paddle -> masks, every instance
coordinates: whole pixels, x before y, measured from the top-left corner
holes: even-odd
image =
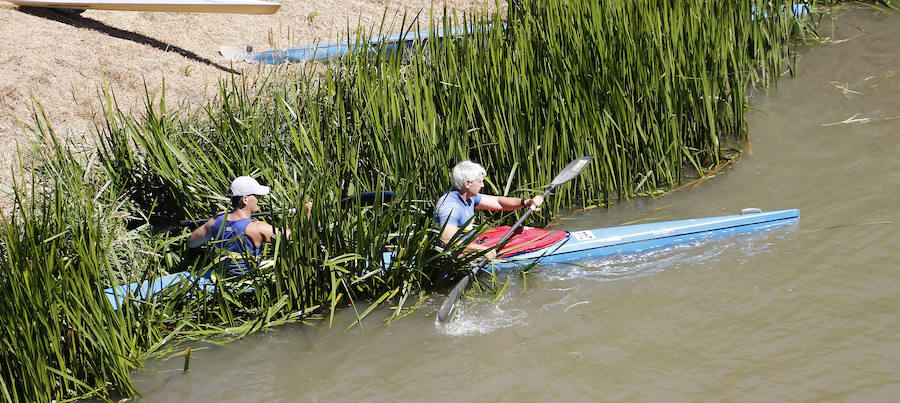
[[[373,205],[378,201],[380,195],[381,203],[389,203],[394,198],[394,192],[390,191],[382,191],[380,192],[370,191],[344,197],[340,201],[340,206],[344,208],[348,207],[358,200],[361,205]]]
[[[186,226],[199,227],[205,223],[210,219],[186,220],[179,220],[175,218],[160,216],[150,216],[149,221],[153,232],[155,233],[164,232],[175,228],[186,227]],[[259,212],[251,214],[253,218],[265,216],[276,215],[283,213],[291,213],[297,210],[292,208],[285,210],[280,209],[276,210],[263,212]]]
[[[190,220],[179,220],[175,218],[160,216],[150,216],[149,221],[152,233],[160,233],[187,226],[198,227],[208,221],[208,219]],[[394,196],[394,192],[390,191],[384,191],[380,192],[370,191],[348,196],[341,199],[339,204],[343,208],[350,207],[358,201],[361,205],[372,205],[379,201],[386,203],[390,202]],[[282,209],[250,214],[253,218],[265,216],[276,215],[284,213],[292,213],[297,210],[292,208],[285,210]]]
[[[443,323],[450,315],[454,309],[459,298],[462,292],[467,286],[475,275],[489,263],[488,258],[483,258],[483,260],[454,287],[448,295],[438,312],[438,320]],[[543,196],[545,198],[557,187],[570,181],[580,174],[587,166],[593,158],[593,156],[585,156],[573,161],[569,164],[555,177]],[[501,246],[514,232],[537,207],[533,205],[517,221],[497,244],[497,246]]]

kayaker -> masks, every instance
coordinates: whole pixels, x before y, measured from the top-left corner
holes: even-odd
[[[231,203],[233,211],[227,214],[220,214],[212,218],[192,232],[188,240],[188,246],[193,249],[212,239],[215,247],[226,249],[231,255],[223,261],[229,275],[244,275],[249,269],[244,259],[245,255],[258,258],[263,243],[270,242],[277,231],[269,223],[252,219],[251,214],[259,210],[259,202],[262,196],[269,194],[271,188],[259,184],[255,179],[249,176],[242,176],[233,180],[230,187],[231,193]],[[306,203],[305,207],[308,216],[311,210],[311,203]],[[290,237],[290,230],[286,231],[286,238]]]
[[[472,218],[475,209],[495,211],[510,211],[533,205],[539,207],[543,201],[543,197],[539,195],[529,198],[520,198],[488,195],[479,193],[484,186],[484,178],[487,172],[480,164],[467,160],[455,165],[452,171],[452,177],[454,189],[440,197],[437,201],[433,217],[439,226],[444,226],[440,236],[442,242],[448,244],[460,229],[467,231],[474,227]],[[470,243],[465,248],[465,252],[478,252],[489,248],[475,243]],[[496,252],[491,250],[485,256],[491,259],[496,258]]]

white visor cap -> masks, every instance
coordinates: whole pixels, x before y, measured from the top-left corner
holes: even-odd
[[[249,176],[242,176],[233,180],[230,187],[231,192],[233,197],[236,196],[261,195],[267,195],[270,191],[270,187],[261,185],[253,178]]]

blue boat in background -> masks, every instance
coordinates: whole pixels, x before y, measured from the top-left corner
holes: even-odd
[[[441,29],[436,29],[432,35],[428,30],[418,31],[408,31],[403,33],[384,36],[376,36],[358,41],[345,41],[301,46],[284,49],[276,49],[258,52],[254,52],[251,46],[244,48],[229,46],[220,46],[220,54],[233,62],[242,62],[273,65],[277,64],[313,61],[323,61],[337,59],[351,52],[365,52],[373,55],[381,45],[385,46],[388,53],[392,52],[401,47],[409,47],[417,42],[422,43],[430,39],[438,39],[448,37],[458,37],[466,33],[471,33],[477,30],[490,30],[491,24],[467,28],[457,28],[446,32]],[[791,6],[791,11],[794,18],[801,18],[808,15],[808,5],[803,3],[796,3]],[[751,6],[751,20],[755,18],[758,13],[756,6]],[[762,18],[767,18],[767,13],[763,12]]]
[[[373,55],[381,46],[385,46],[386,52],[390,53],[402,47],[409,47],[416,43],[423,43],[428,40],[449,37],[458,37],[466,33],[471,33],[476,30],[489,29],[491,25],[485,25],[474,28],[456,28],[446,32],[441,29],[436,29],[432,35],[428,30],[420,31],[408,31],[403,33],[386,36],[376,36],[358,41],[347,41],[303,46],[257,52],[253,52],[252,47],[244,49],[231,46],[220,46],[220,54],[233,62],[243,62],[272,65],[276,64],[312,61],[322,61],[338,59],[348,53],[355,52],[365,52]]]

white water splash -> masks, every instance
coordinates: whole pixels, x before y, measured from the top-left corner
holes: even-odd
[[[511,298],[506,295],[494,303],[487,302],[479,303],[467,303],[463,301],[459,302],[455,315],[448,323],[440,324],[436,319],[435,324],[441,333],[451,336],[467,336],[487,334],[499,329],[527,325],[527,314],[525,310],[517,308],[509,308],[516,305],[508,300]]]

